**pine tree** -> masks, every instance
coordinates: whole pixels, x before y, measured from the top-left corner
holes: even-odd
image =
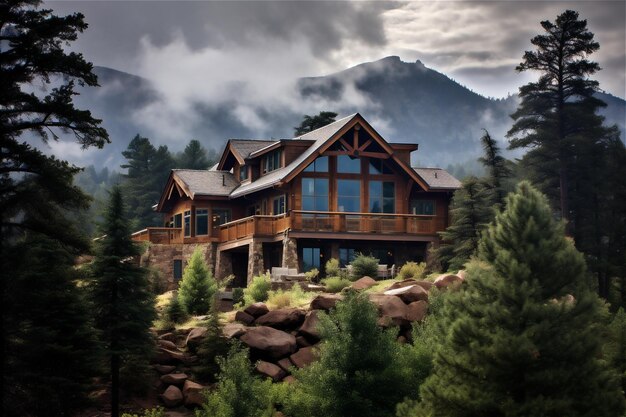
[[[337,118],[337,113],[325,111],[321,111],[318,115],[312,116],[308,115],[304,115],[303,119],[300,125],[294,128],[295,132],[294,135],[299,136],[327,125],[335,121],[336,116]]]
[[[396,404],[410,394],[419,378],[411,367],[406,365],[410,362],[405,348],[396,341],[397,329],[384,330],[377,324],[378,316],[376,308],[366,296],[351,293],[328,315],[320,314],[320,331],[322,338],[317,361],[305,368],[293,373],[298,381],[292,394],[287,400],[287,415],[341,417],[394,416]]]
[[[475,177],[469,177],[463,183],[461,188],[455,192],[451,205],[450,211],[452,219],[451,224],[445,231],[440,233],[443,243],[437,251],[436,255],[445,270],[455,270],[462,269],[464,264],[476,253],[481,232],[492,219],[493,211],[490,206],[489,197],[481,180]]]
[[[10,317],[5,317],[4,336],[7,342],[2,376],[6,390],[2,392],[2,416],[70,416],[89,403],[87,396],[92,386],[92,379],[99,374],[99,356],[89,308],[86,302],[83,289],[77,285],[78,274],[74,266],[75,252],[69,250],[58,242],[40,234],[29,234],[27,238],[10,249],[10,255],[2,267],[13,271],[7,289],[9,296],[3,298],[2,302]]]
[[[219,371],[219,358],[223,358],[227,356],[230,346],[229,340],[223,335],[223,328],[219,320],[219,313],[216,302],[213,304],[206,326],[207,332],[205,337],[201,342],[197,350],[198,364],[193,370],[195,375],[202,380],[214,382]]]
[[[621,382],[621,388],[624,393],[626,393],[626,313],[623,308],[620,308],[614,316],[608,328],[608,339],[605,347],[606,351],[606,355],[610,365],[619,375]]]
[[[512,176],[511,170],[507,164],[507,160],[502,156],[496,140],[492,138],[487,130],[484,130],[484,134],[481,138],[481,143],[483,148],[484,156],[479,158],[479,162],[487,169],[487,177],[483,182],[491,194],[491,205],[497,209],[502,206],[507,193],[505,186],[505,180]]]
[[[436,416],[571,416],[617,416],[624,412],[625,404],[616,376],[600,358],[600,333],[602,306],[597,297],[586,285],[584,259],[564,235],[564,225],[554,220],[545,197],[525,182],[519,185],[516,193],[507,197],[506,208],[489,227],[480,242],[478,260],[470,264],[465,289],[448,296],[444,308],[447,334],[436,354],[433,376],[422,386],[422,395]]]
[[[203,253],[200,248],[196,248],[189,261],[189,263],[185,268],[178,293],[178,297],[180,302],[187,313],[196,315],[207,314],[211,307],[215,295],[217,291],[217,284],[203,257]]]
[[[106,353],[110,367],[112,416],[117,417],[119,413],[119,401],[120,371],[129,366],[135,369],[146,369],[155,343],[149,330],[155,317],[154,297],[151,293],[146,271],[136,264],[140,251],[131,239],[129,225],[125,217],[121,189],[116,186],[112,190],[102,230],[103,237],[97,242],[96,256],[92,266],[91,294],[96,322],[96,328],[100,331],[103,349]]]
[[[177,168],[185,169],[204,170],[208,169],[212,165],[216,163],[214,153],[210,155],[197,139],[192,139],[187,145],[182,153],[179,154],[177,158]],[[209,157],[213,156],[213,158]]]

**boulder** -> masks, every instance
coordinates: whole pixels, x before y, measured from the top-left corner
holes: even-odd
[[[247,329],[246,333],[241,336],[240,340],[249,347],[262,352],[275,359],[281,358],[295,352],[297,346],[295,337],[285,332],[266,326],[260,326]]]
[[[430,290],[434,285],[432,282],[428,281],[420,280],[422,281],[417,281],[417,285],[421,286],[423,288],[427,291],[431,291]]]
[[[293,364],[299,368],[303,368],[316,360],[317,356],[313,346],[305,347],[300,349],[295,353],[290,356],[290,359]]]
[[[187,379],[188,379],[188,375],[184,373],[172,373],[174,374],[170,374],[162,375],[160,379],[164,384],[182,386]]]
[[[277,362],[278,366],[279,366],[284,370],[287,372],[290,372],[290,368],[294,366],[292,362],[291,362],[289,358],[283,358]]]
[[[255,319],[253,316],[243,311],[238,311],[235,315],[235,320],[242,323],[246,325],[251,325],[254,323]]]
[[[167,407],[175,407],[179,405],[183,402],[183,394],[181,390],[177,387],[171,384],[165,391],[162,395],[162,399],[164,403]]]
[[[227,323],[222,327],[222,332],[226,338],[230,339],[239,337],[245,333],[248,328],[242,324],[238,323]]]
[[[178,350],[178,349],[177,345],[173,342],[169,340],[162,339],[158,339],[160,340],[157,340],[157,345],[166,349],[170,350],[174,350],[174,351]]]
[[[393,284],[386,288],[386,291],[392,290],[409,286],[413,285],[417,285],[417,281],[414,279],[405,279],[405,280],[394,282]]]
[[[158,364],[153,366],[156,371],[161,374],[168,374],[173,372],[176,368],[175,366],[171,365],[158,365]]]
[[[185,406],[190,407],[201,407],[205,401],[205,397],[203,393],[206,387],[193,381],[187,380],[185,382],[182,390],[184,398],[184,402]]]
[[[404,303],[408,304],[413,302],[422,300],[427,302],[428,298],[428,294],[427,290],[418,285],[410,285],[410,286],[389,290],[384,292],[384,295],[391,295],[398,296]]]
[[[291,384],[296,382],[296,379],[291,375],[287,375],[282,381],[282,382]]]
[[[407,307],[407,313],[406,318],[410,321],[416,321],[421,322],[425,318],[428,308],[428,302],[421,300],[409,304]]]
[[[407,305],[399,298],[395,296],[385,295],[370,295],[370,300],[377,306],[382,319],[380,322],[381,325],[389,325],[391,324],[401,326],[405,326],[409,324],[406,318],[408,311]]]
[[[174,333],[170,332],[168,332],[159,336],[158,339],[163,340],[167,340],[175,343],[177,338],[177,337]]]
[[[265,304],[261,302],[257,302],[249,306],[245,309],[244,308],[244,312],[250,315],[254,318],[256,318],[268,313],[269,312],[269,308]]]
[[[320,334],[318,329],[319,321],[317,314],[318,314],[316,310],[314,310],[307,313],[304,322],[300,328],[299,332],[306,337],[310,338],[316,341],[320,339]]]
[[[311,343],[303,336],[297,336],[296,339],[296,341],[298,348],[311,346]]]
[[[184,354],[178,350],[174,350],[166,349],[162,347],[158,347],[156,353],[155,357],[153,359],[153,363],[162,364],[171,364],[179,362],[185,362],[186,359]]]
[[[336,302],[343,300],[343,298],[341,295],[333,294],[320,294],[311,301],[310,306],[311,310],[323,310],[327,311],[335,307]]]
[[[460,284],[464,280],[458,276],[454,274],[442,274],[435,279],[434,284],[438,289],[448,288],[448,287],[460,285]]]
[[[206,336],[208,329],[205,327],[200,327],[194,328],[188,334],[184,345],[194,352]]]
[[[355,281],[351,286],[352,289],[357,290],[364,290],[370,288],[375,285],[376,285],[377,282],[372,278],[368,276],[365,276]]]
[[[286,372],[280,367],[272,363],[264,361],[257,361],[255,368],[257,372],[270,378],[275,382],[282,380],[286,376]]]
[[[292,308],[284,308],[270,311],[262,316],[258,317],[255,323],[261,326],[268,326],[283,329],[296,327],[302,323],[305,315],[303,310]]]

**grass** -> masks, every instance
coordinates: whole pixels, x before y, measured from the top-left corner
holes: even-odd
[[[290,290],[282,291],[284,290],[271,291],[267,303],[268,309],[275,309],[288,307],[299,308],[307,307],[311,301],[317,294],[313,292],[304,291],[297,283]]]
[[[390,279],[378,281],[374,286],[364,291],[367,293],[371,293],[374,294],[383,293],[386,289],[388,287],[394,283],[399,281],[399,279],[395,278],[397,279]]]

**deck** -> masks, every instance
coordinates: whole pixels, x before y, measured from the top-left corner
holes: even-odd
[[[214,241],[226,243],[257,237],[275,237],[287,231],[295,234],[320,238],[349,238],[357,239],[361,237],[404,240],[423,237],[434,237],[436,233],[445,229],[446,219],[441,216],[373,213],[353,213],[292,210],[288,213],[275,216],[261,215],[250,216],[214,227],[212,236],[184,237],[181,229],[158,227],[151,227],[132,234],[133,240],[164,244],[191,243]]]

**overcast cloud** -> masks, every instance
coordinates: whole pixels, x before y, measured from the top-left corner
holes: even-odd
[[[138,111],[132,116],[146,127],[145,134],[151,137],[179,138],[181,143],[190,139],[189,126],[197,125],[203,115],[195,109],[228,106],[239,120],[258,131],[258,137],[274,135],[273,127],[266,125],[262,113],[288,109],[310,114],[327,108],[324,103],[303,100],[293,87],[299,77],[325,75],[363,62],[372,61],[391,55],[398,55],[405,61],[421,60],[424,64],[445,74],[484,96],[504,97],[537,76],[529,73],[517,74],[514,70],[525,50],[531,49],[530,39],[541,32],[540,20],[553,19],[567,8],[578,10],[602,47],[592,58],[604,69],[595,77],[606,91],[623,98],[626,94],[626,10],[624,1],[456,1],[370,2],[232,1],[228,2],[140,1],[52,1],[45,4],[61,14],[82,11],[90,27],[73,46],[96,65],[109,67],[145,77],[153,83],[161,99]],[[365,109],[373,105],[353,88],[347,87],[343,102]]]

